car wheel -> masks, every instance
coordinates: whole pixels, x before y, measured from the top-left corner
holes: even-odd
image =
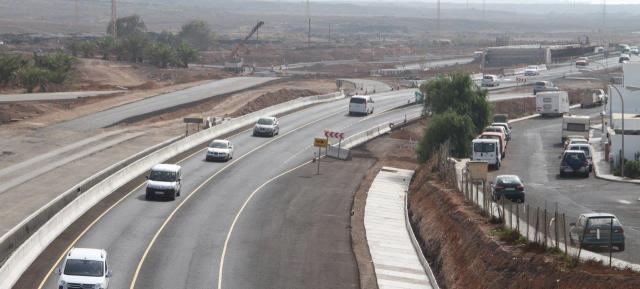
[[[497,165],[497,169],[500,169],[501,165],[501,162],[498,162]]]
[[[180,196],[181,194],[181,190],[180,188],[177,192],[177,196]]]
[[[177,196],[177,192],[175,192],[170,196],[169,200],[173,201],[175,200]]]
[[[565,177],[565,175],[563,171],[560,171],[559,174],[560,177]]]
[[[590,174],[588,171],[586,173],[585,171],[584,178],[589,178]]]
[[[151,200],[151,195],[148,193],[146,193],[145,196],[145,200]]]
[[[625,244],[621,244],[617,246],[619,251],[624,251],[625,249]]]

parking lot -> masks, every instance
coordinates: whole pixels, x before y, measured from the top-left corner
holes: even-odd
[[[559,211],[567,214],[567,223],[574,222],[580,213],[605,212],[615,214],[623,224],[626,241],[626,251],[614,253],[614,257],[636,263],[640,262],[640,215],[637,214],[640,192],[635,184],[611,182],[595,178],[592,173],[587,179],[579,176],[573,177],[559,177],[560,156],[562,152],[561,134],[562,118],[544,118],[540,117],[512,124],[512,139],[509,143],[500,170],[490,172],[490,180],[501,174],[514,174],[520,176],[525,185],[526,197],[526,204],[543,208],[555,209],[556,203]],[[598,116],[600,108],[572,110],[572,114]],[[599,137],[599,132],[595,132],[595,136]]]

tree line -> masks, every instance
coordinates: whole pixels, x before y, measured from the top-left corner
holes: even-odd
[[[177,34],[167,31],[162,31],[161,33],[147,32],[145,23],[138,14],[116,19],[117,41],[111,35],[95,40],[74,41],[69,44],[69,49],[74,56],[89,58],[99,55],[105,60],[113,58],[120,61],[127,61],[135,63],[141,63],[145,62],[161,68],[174,67],[188,67],[188,64],[197,61],[199,57],[199,51],[209,49],[214,43],[214,35],[206,22],[199,20],[191,21],[183,25]],[[114,23],[110,22],[106,29],[108,35],[112,32]]]
[[[12,83],[17,83],[21,85],[30,93],[39,87],[41,91],[47,91],[48,84],[64,84],[70,77],[73,71],[73,65],[75,62],[75,58],[67,54],[62,53],[44,54],[40,54],[34,53],[32,57],[28,58],[18,54],[0,54],[0,84],[6,86]]]

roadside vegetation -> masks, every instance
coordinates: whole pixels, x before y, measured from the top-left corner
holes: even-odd
[[[425,96],[424,111],[433,113],[433,117],[429,124],[426,128],[417,150],[419,161],[423,163],[430,159],[436,150],[447,141],[450,143],[452,157],[467,157],[470,152],[470,142],[489,122],[492,109],[487,99],[487,90],[476,87],[468,73],[455,72],[447,75],[441,75],[431,81],[421,85],[420,90]]]
[[[105,60],[113,59],[135,63],[147,63],[161,68],[174,67],[185,67],[199,59],[199,51],[208,49],[213,46],[215,37],[206,22],[200,20],[196,20],[185,23],[177,34],[167,31],[163,31],[159,33],[147,32],[145,23],[139,15],[132,15],[125,17],[116,19],[117,41],[111,35],[92,40],[74,40],[67,46],[74,56],[86,58],[92,58],[98,55]],[[106,29],[107,35],[112,33],[114,23],[110,22]]]
[[[66,84],[72,77],[74,70],[74,64],[76,59],[70,55],[62,53],[42,54],[34,53],[32,57],[28,58],[18,54],[0,54],[0,84],[6,87],[11,86],[21,86],[26,89],[29,93],[33,92],[37,89],[41,92],[49,91],[49,86],[61,86]]]

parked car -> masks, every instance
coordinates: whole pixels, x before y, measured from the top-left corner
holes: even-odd
[[[535,95],[539,92],[548,91],[558,91],[558,88],[550,81],[538,81],[534,83],[533,92],[534,96]]]
[[[501,154],[501,158],[504,158],[506,154],[506,148],[507,144],[505,136],[506,135],[502,132],[484,132],[477,138],[482,139],[495,139],[499,141],[500,148]]]
[[[637,46],[631,46],[629,50],[630,53],[636,55],[640,54],[640,50],[639,49]]]
[[[491,166],[498,170],[501,166],[501,147],[498,139],[473,139],[472,142],[472,161],[487,161],[489,166]]]
[[[495,183],[492,184],[492,200],[497,202],[499,200],[503,197],[513,202],[523,203],[525,200],[525,188],[523,183],[517,175],[500,175],[495,178]]]
[[[494,126],[490,125],[492,126],[488,126],[482,131],[485,132],[495,132],[503,134],[503,135],[506,140],[507,135],[507,131],[504,127],[500,126]]]
[[[374,101],[371,96],[365,95],[357,95],[351,97],[349,105],[349,115],[366,115],[374,113]]]
[[[481,83],[482,88],[483,87],[493,87],[498,86],[500,85],[500,81],[498,77],[495,75],[484,74]]]
[[[279,123],[277,117],[260,117],[256,123],[253,130],[253,136],[270,136],[272,137],[279,134]]]
[[[588,141],[584,136],[580,135],[570,135],[565,139],[564,146],[564,150],[566,150],[569,145],[574,144],[588,144]]]
[[[498,123],[508,123],[508,115],[506,114],[494,114],[493,118],[493,122]]]
[[[234,146],[230,141],[226,140],[213,140],[209,145],[207,149],[206,156],[206,161],[217,160],[227,161],[233,158],[234,150]]]
[[[84,288],[97,288],[106,289],[109,287],[109,283],[112,273],[109,269],[107,259],[107,252],[102,249],[80,248],[72,248],[66,255],[63,264],[55,271],[59,276],[58,285],[58,289]]]
[[[512,137],[511,128],[508,123],[494,122],[491,125],[491,126],[496,127],[503,127],[506,133],[506,139],[507,141],[511,141],[511,135]]]
[[[593,247],[608,247],[611,242],[612,247],[616,247],[620,251],[625,251],[625,240],[624,229],[622,225],[615,215],[607,213],[588,213],[579,215],[577,222],[573,223],[570,223],[570,228],[569,235],[571,244],[581,244],[584,248]],[[613,227],[612,224],[612,218],[613,220]]]
[[[589,163],[589,172],[593,171],[593,166],[592,149],[591,145],[582,143],[581,144],[576,143],[568,145],[567,150],[580,150],[584,152],[586,156]]]
[[[524,74],[526,76],[535,76],[540,74],[540,68],[536,65],[531,65],[526,68],[525,67]]]
[[[577,174],[581,175],[585,177],[589,177],[589,163],[585,153],[581,150],[565,150],[561,156],[561,162],[559,170],[560,177],[564,177],[568,174]]]
[[[180,195],[181,189],[181,181],[182,177],[181,172],[181,168],[179,165],[171,164],[159,164],[152,167],[147,179],[145,199],[150,200],[156,197],[164,197],[173,200]]]

